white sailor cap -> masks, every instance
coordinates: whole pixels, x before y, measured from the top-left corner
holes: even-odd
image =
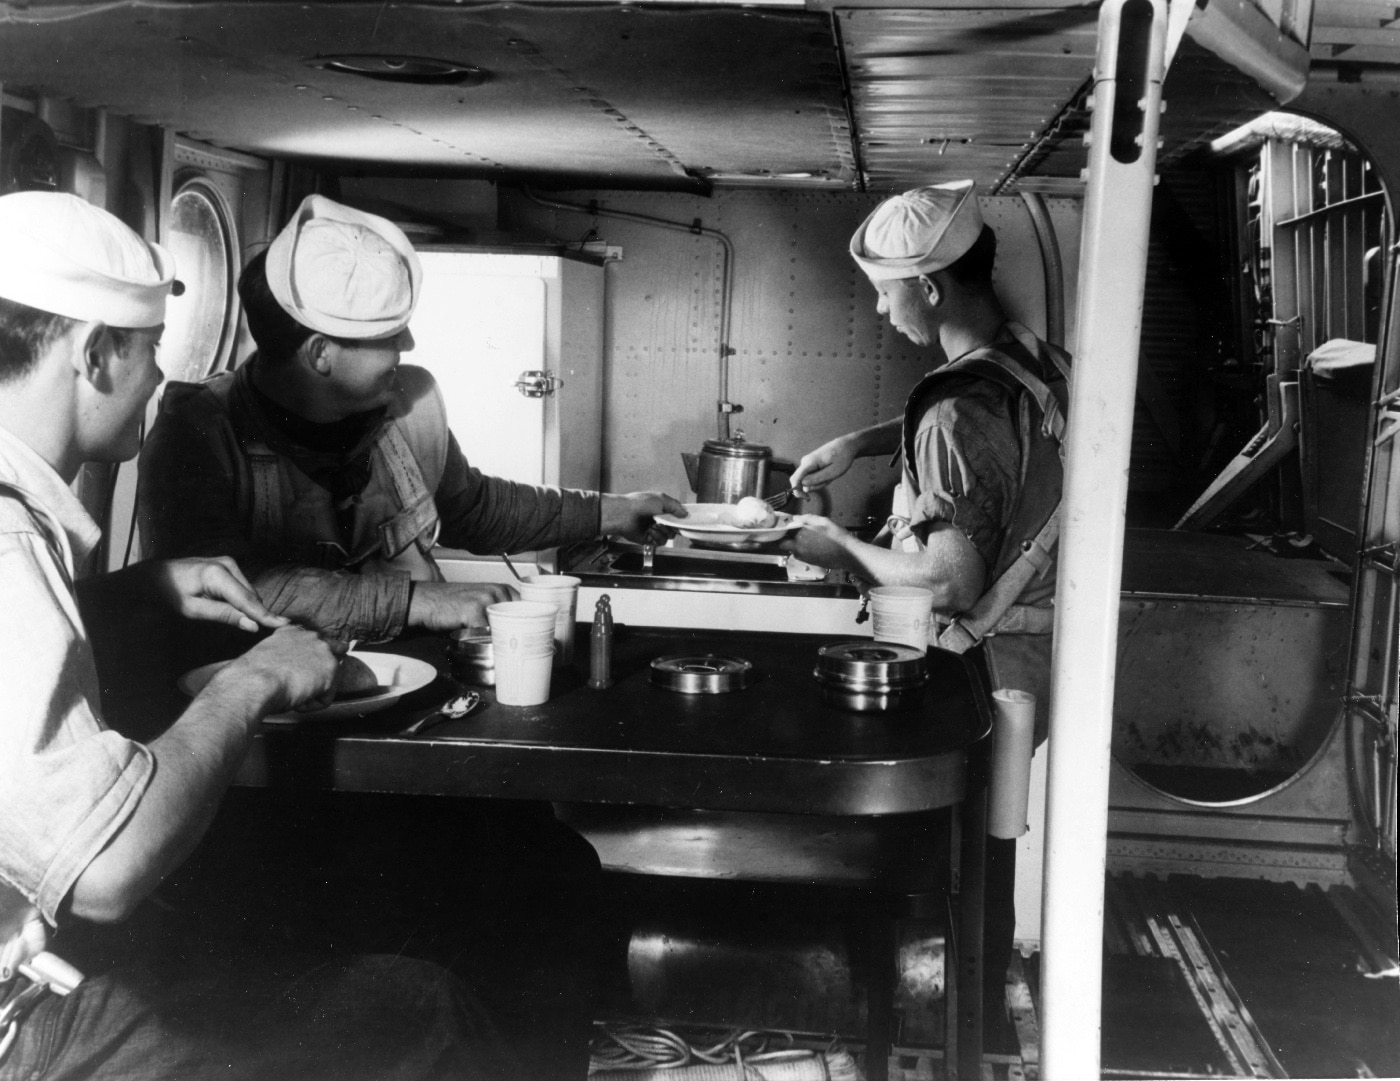
[[[97,320],[118,328],[154,327],[164,323],[166,302],[174,283],[174,259],[160,246],[145,240],[116,217],[72,194],[28,190],[0,197],[0,296],[49,313],[80,320]]]
[[[408,325],[421,293],[422,266],[405,233],[387,219],[350,208],[319,195],[308,196],[268,249],[265,272],[269,288],[281,307],[302,325],[333,337],[356,339],[392,338]]]
[[[953,263],[971,248],[982,231],[983,223],[971,179],[913,189],[883,201],[857,229],[850,243],[850,253],[872,282],[913,277],[943,269]]]

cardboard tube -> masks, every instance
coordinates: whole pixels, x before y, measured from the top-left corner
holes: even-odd
[[[1035,696],[1028,692],[1012,689],[1001,689],[992,693],[995,710],[989,800],[988,832],[992,836],[1004,839],[1014,839],[1028,832],[1027,817],[1030,769],[1034,747]]]

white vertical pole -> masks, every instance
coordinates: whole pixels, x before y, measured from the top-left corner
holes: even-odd
[[[1106,0],[1100,11],[1087,190],[1082,234],[1076,359],[1071,392],[1056,604],[1044,878],[1042,1077],[1049,1081],[1090,1081],[1100,1076],[1102,933],[1112,715],[1126,497],[1164,55],[1166,12],[1164,0]]]

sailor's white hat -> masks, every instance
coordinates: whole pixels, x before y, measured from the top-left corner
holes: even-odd
[[[281,307],[302,325],[336,338],[375,339],[393,337],[408,325],[421,293],[422,271],[420,261],[404,232],[387,219],[348,207],[320,195],[308,196],[268,249],[265,272],[269,288]]]
[[[914,189],[882,201],[857,229],[850,242],[850,254],[873,282],[913,277],[943,269],[953,263],[970,249],[982,231],[983,223],[971,180],[962,180]]]
[[[174,285],[175,261],[161,246],[145,240],[112,214],[70,193],[27,191],[0,196],[0,297],[51,313],[79,320],[97,320],[118,328],[154,327],[164,323],[166,300]]]

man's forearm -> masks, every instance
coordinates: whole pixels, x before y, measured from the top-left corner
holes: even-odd
[[[408,616],[411,585],[407,572],[394,572],[355,574],[285,564],[253,572],[250,578],[262,602],[273,612],[299,625],[314,629],[329,637],[347,641],[353,639],[376,641],[397,637],[405,628]]]
[[[902,429],[902,419],[898,417],[849,434],[843,438],[849,441],[855,457],[865,457],[877,455],[890,455],[899,449]]]
[[[255,673],[235,671],[217,675],[173,726],[149,745],[156,762],[155,772],[137,807],[118,833],[77,879],[72,890],[72,910],[77,916],[100,921],[121,920],[187,857],[204,833],[245,755],[253,732],[275,690],[271,682]]]
[[[594,538],[600,534],[600,496],[596,493],[529,485],[486,475],[471,467],[453,442],[443,477],[434,495],[442,526],[439,544],[486,555],[558,546]]]
[[[877,585],[904,585],[928,588],[933,592],[933,609],[946,612],[961,612],[970,607],[981,594],[985,568],[981,559],[962,535],[951,528],[930,533],[925,549],[907,552],[874,545],[849,535],[840,548],[835,562],[839,568],[861,579]]]

